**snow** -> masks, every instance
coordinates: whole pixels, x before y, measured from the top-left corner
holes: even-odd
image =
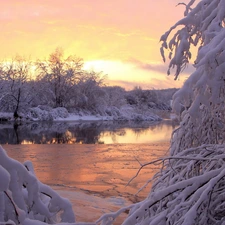
[[[108,121],[112,120],[121,121],[157,121],[161,120],[161,118],[151,112],[145,111],[147,112],[139,112],[134,108],[130,106],[124,106],[119,109],[115,107],[108,108],[107,115],[99,115],[101,114],[94,115],[90,113],[92,112],[79,112],[79,114],[69,113],[67,114],[69,115],[62,116],[59,114],[55,113],[55,115],[53,118],[54,121]]]
[[[9,189],[10,175],[6,169],[4,169],[0,164],[0,181],[1,179],[0,188],[0,192],[5,191],[7,191],[8,187]],[[0,196],[0,200],[1,199],[0,201],[2,200]]]
[[[48,223],[57,222],[58,219],[60,223],[61,222],[70,222],[70,223],[75,221],[75,217],[73,212],[71,203],[68,200],[61,197],[54,191],[49,187],[41,183],[35,176],[33,169],[29,172],[29,167],[32,169],[31,162],[27,163],[24,165],[15,160],[8,157],[4,149],[0,148],[0,177],[1,181],[0,188],[0,219],[4,221],[12,220],[16,224],[29,224],[26,219],[32,220],[47,221]],[[57,217],[59,212],[61,213],[59,218]]]
[[[72,113],[67,116],[69,117],[61,118],[63,117],[58,117],[53,120],[55,121],[106,121],[113,120],[113,117],[107,116],[98,116],[92,115],[82,116],[74,114],[72,114]]]
[[[0,113],[0,121],[4,122],[5,121],[9,121],[13,120],[13,113],[1,112]]]
[[[74,113],[69,113],[66,108],[61,107],[55,108],[44,106],[40,106],[31,108],[25,113],[20,114],[21,118],[18,120],[35,121],[113,121],[111,120],[120,121],[158,121],[162,120],[161,117],[155,114],[150,110],[143,110],[141,111],[136,108],[129,106],[122,106],[120,110],[116,107],[108,107],[105,113],[101,115],[97,113],[93,115],[93,112],[85,111],[81,111]],[[14,119],[12,113],[0,113],[0,119],[7,121],[11,121]]]

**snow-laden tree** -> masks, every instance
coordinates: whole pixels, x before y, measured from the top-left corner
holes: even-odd
[[[164,167],[160,173],[156,175],[156,178],[149,196],[144,202],[134,207],[130,215],[124,224],[183,224],[187,225],[196,224],[225,224],[224,200],[225,162],[224,156],[225,146],[221,144],[225,141],[224,117],[225,105],[225,28],[225,0],[206,0],[198,1],[192,0],[186,4],[182,3],[185,7],[184,18],[179,21],[166,32],[161,38],[162,44],[161,53],[165,61],[165,51],[169,50],[169,56],[170,60],[168,75],[171,69],[175,69],[175,79],[177,79],[181,72],[187,65],[191,59],[191,47],[197,47],[197,56],[194,60],[195,71],[187,80],[179,91],[174,95],[173,102],[173,109],[181,118],[180,127],[174,131],[171,142],[170,152],[171,156],[165,161]]]
[[[32,93],[33,91],[33,86],[32,75],[31,71],[32,63],[28,60],[22,57],[18,56],[9,61],[4,61],[0,63],[0,85],[1,89],[0,98],[0,110],[8,112],[13,111],[14,113],[15,118],[19,117],[18,112],[25,109],[31,104],[33,97]]]
[[[64,58],[64,53],[61,48],[57,48],[49,57],[48,60],[43,61],[39,60],[36,64],[37,68],[37,78],[40,84],[40,88],[41,88],[43,92],[42,96],[46,101],[48,98],[48,105],[52,105],[54,107],[63,107],[67,106],[67,104],[71,96],[70,96],[73,91],[74,85],[78,83],[81,79],[83,72],[82,68],[83,66],[83,59],[82,59],[71,54],[68,58]],[[47,95],[47,99],[46,98]]]
[[[77,84],[75,90],[76,96],[71,97],[72,101],[74,98],[74,104],[70,105],[74,108],[79,108],[87,110],[93,113],[94,114],[99,113],[99,111],[103,111],[104,107],[107,103],[105,100],[105,96],[106,94],[103,88],[105,86],[104,82],[105,76],[101,73],[103,72],[87,71],[83,71],[82,77],[81,78]]]
[[[101,103],[103,98],[104,92],[102,89],[104,82],[104,77],[101,72],[99,73],[92,71],[85,71],[83,68],[83,59],[77,57],[73,55],[71,55],[65,59],[63,50],[61,48],[58,48],[49,56],[48,60],[42,61],[39,60],[36,64],[37,66],[37,79],[36,83],[37,89],[37,96],[36,100],[42,103],[38,104],[47,105],[53,107],[64,107],[72,111],[79,108],[79,109],[92,110],[98,108],[98,103]]]
[[[157,163],[162,162],[163,166],[160,172],[155,175],[153,179],[153,184],[149,195],[144,201],[122,209],[115,213],[105,215],[101,218],[105,224],[111,224],[114,219],[123,211],[130,209],[129,217],[122,224],[127,225],[137,224],[142,225],[175,225],[194,225],[225,224],[225,197],[224,193],[225,189],[225,145],[223,144],[225,140],[224,115],[225,90],[225,0],[202,0],[200,1],[190,0],[187,4],[181,3],[185,8],[184,18],[180,20],[165,33],[161,38],[162,44],[161,53],[165,61],[165,53],[168,49],[170,62],[168,71],[168,75],[175,68],[175,81],[182,71],[187,65],[192,58],[191,47],[197,47],[197,56],[194,60],[195,71],[187,80],[179,91],[174,95],[173,102],[173,110],[180,116],[181,120],[180,127],[173,132],[170,150],[170,156],[150,163],[143,164],[140,169],[152,163]]]
[[[49,187],[43,184],[36,178],[31,162],[28,161],[23,164],[25,165],[19,163],[19,162],[8,157],[5,151],[0,147],[0,219],[0,224],[41,224],[48,223],[50,224],[60,222],[68,222],[72,223],[75,222],[75,217],[73,213],[71,204],[68,200],[61,197]],[[38,223],[34,221],[42,221]]]
[[[174,154],[187,148],[201,145],[206,143],[211,144],[224,143],[225,137],[224,123],[225,77],[225,67],[225,0],[204,0],[200,1],[196,4],[196,0],[192,0],[187,4],[183,4],[185,8],[184,18],[179,21],[166,32],[161,38],[162,43],[161,52],[165,61],[164,52],[168,50],[170,60],[168,75],[171,69],[175,69],[175,79],[177,79],[182,70],[187,66],[191,58],[191,48],[197,46],[197,56],[194,60],[195,71],[187,80],[179,91],[174,95],[173,102],[173,109],[177,114],[181,115],[182,120],[180,128],[174,132],[173,142],[171,150]],[[170,39],[170,35],[173,30],[175,33]],[[195,3],[196,6],[192,8]]]

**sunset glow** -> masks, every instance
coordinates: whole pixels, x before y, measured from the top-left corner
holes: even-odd
[[[149,0],[135,1],[121,0],[110,1],[100,0],[69,0],[65,1],[59,0],[40,0],[28,1],[9,0],[0,2],[0,9],[1,33],[0,40],[1,46],[0,59],[6,59],[11,58],[17,54],[35,59],[39,58],[44,59],[58,47],[62,47],[65,51],[66,55],[74,54],[84,59],[85,64],[85,68],[103,72],[108,78],[107,82],[112,85],[120,85],[130,89],[135,86],[140,86],[144,88],[156,88],[179,87],[190,72],[191,68],[182,76],[180,81],[173,81],[173,77],[166,77],[167,65],[163,63],[159,51],[160,45],[159,40],[161,35],[176,21],[182,17],[183,10],[183,6],[175,7],[180,0],[163,0],[157,1]]]

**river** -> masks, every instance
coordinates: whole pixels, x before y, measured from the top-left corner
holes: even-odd
[[[160,122],[143,122],[139,123],[129,122],[116,122],[112,121],[104,122],[50,122],[35,122],[29,123],[21,122],[20,124],[0,123],[0,144],[109,144],[124,143],[128,144],[135,143],[152,143],[160,141],[169,141],[172,131],[178,124],[170,120],[165,120]]]
[[[92,222],[98,218],[104,213],[117,210],[121,207],[136,202],[143,200],[148,194],[151,187],[151,184],[140,193],[135,195],[142,186],[160,169],[159,165],[152,165],[144,168],[138,177],[127,186],[128,182],[136,173],[140,166],[140,163],[145,163],[164,156],[168,154],[170,136],[173,129],[177,126],[170,121],[165,121],[155,124],[145,124],[144,129],[137,124],[130,126],[123,124],[115,125],[97,124],[91,123],[91,129],[87,122],[77,126],[57,124],[48,129],[41,128],[41,126],[32,129],[30,124],[26,129],[24,125],[18,127],[17,131],[8,125],[4,125],[4,128],[0,128],[0,134],[4,134],[3,129],[8,133],[4,136],[2,145],[6,150],[9,156],[21,162],[28,160],[32,161],[35,169],[36,176],[44,183],[49,185],[63,196],[68,198],[72,203],[76,215],[77,221]],[[114,224],[120,224],[126,216],[125,214]],[[53,136],[53,132],[60,133],[57,137]],[[42,142],[49,144],[32,144]],[[68,144],[55,144],[58,143],[65,143],[66,139]],[[19,140],[20,144],[14,145]],[[29,136],[25,135],[25,129]],[[12,137],[12,139],[6,139],[6,137]],[[81,134],[77,132],[80,128]],[[10,134],[10,128],[13,133]]]

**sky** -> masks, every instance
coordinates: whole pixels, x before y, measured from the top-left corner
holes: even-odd
[[[184,6],[176,6],[181,0],[90,0],[0,0],[0,24],[1,28],[0,43],[1,48],[0,55],[0,59],[8,59],[13,57],[19,55],[33,59],[42,59],[46,58],[58,47],[64,49],[65,55],[75,55],[84,59],[84,68],[89,70],[101,71],[107,75],[106,83],[110,85],[119,85],[132,90],[135,86],[139,86],[144,89],[151,88],[157,89],[179,87],[193,70],[191,65],[183,73],[179,80],[175,82],[172,75],[166,76],[168,62],[163,62],[159,51],[160,45],[159,41],[162,34],[170,28],[178,19],[183,17]]]

